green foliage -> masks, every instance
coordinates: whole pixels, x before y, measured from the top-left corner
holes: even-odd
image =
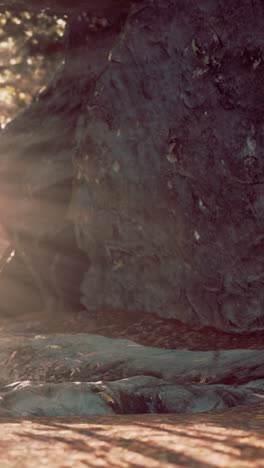
[[[43,87],[47,84],[56,69],[62,60],[63,37],[65,25],[65,17],[61,18],[49,15],[43,12],[35,13],[25,11],[16,13],[7,11],[0,14],[0,124],[2,128],[19,112],[25,109],[30,103],[34,95]]]

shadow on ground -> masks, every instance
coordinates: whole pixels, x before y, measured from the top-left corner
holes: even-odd
[[[263,467],[264,451],[264,402],[247,406],[241,406],[226,410],[193,415],[172,414],[168,415],[137,415],[81,417],[42,418],[2,420],[0,425],[1,439],[1,462],[3,466],[36,467],[63,468],[75,466],[94,467],[127,467],[131,468],[186,467],[190,468],[207,467],[258,468]]]

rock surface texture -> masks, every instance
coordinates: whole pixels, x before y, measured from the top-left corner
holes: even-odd
[[[264,397],[264,375],[263,350],[196,351],[168,350],[142,346],[132,341],[112,339],[97,335],[81,334],[74,335],[54,334],[15,338],[1,341],[0,357],[3,364],[0,372],[1,386],[0,416],[26,417],[102,414],[175,413],[194,413],[227,408],[237,405],[261,402]]]
[[[210,325],[222,330],[235,332],[261,330],[264,326],[263,250],[264,206],[263,140],[264,64],[262,55],[264,10],[261,1],[208,2],[153,0],[139,3],[126,11],[100,22],[81,12],[70,15],[65,40],[65,62],[46,91],[39,96],[29,109],[0,134],[0,187],[1,219],[36,288],[41,295],[44,307],[50,307],[49,297],[76,309],[80,302],[90,311],[104,310],[108,313],[123,310],[130,316],[139,311],[150,312],[165,317],[173,317],[195,326]]]

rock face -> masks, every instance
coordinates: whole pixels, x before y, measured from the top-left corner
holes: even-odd
[[[256,2],[236,1],[223,7],[217,2],[173,2],[155,0],[138,4],[129,16],[92,29],[87,16],[72,17],[68,26],[65,68],[28,112],[3,132],[0,165],[2,180],[13,182],[0,190],[11,202],[3,207],[4,223],[15,239],[25,246],[27,237],[34,240],[36,248],[22,247],[42,270],[35,275],[37,283],[45,283],[44,298],[47,290],[68,301],[62,272],[71,270],[69,284],[76,279],[75,290],[88,310],[124,310],[133,315],[133,311],[149,311],[164,317],[173,317],[194,325],[211,325],[223,330],[240,332],[264,328],[263,250],[264,206],[263,192],[264,174],[263,142],[264,64],[262,57],[263,41],[263,7]],[[65,219],[72,236],[66,250],[59,250],[64,238]],[[56,255],[70,264],[56,269],[56,281],[52,275]],[[19,195],[19,206],[14,202]],[[30,128],[30,137],[24,136]]]
[[[45,336],[9,337],[8,347],[6,338],[0,340],[0,357],[3,364],[0,374],[0,416],[50,416],[104,414],[177,413],[196,413],[219,409],[223,409],[238,405],[262,402],[264,395],[264,379],[263,350],[233,350],[217,352],[206,352],[162,349],[142,346],[130,340],[110,339],[98,335],[84,334],[71,335],[63,334],[54,334]]]

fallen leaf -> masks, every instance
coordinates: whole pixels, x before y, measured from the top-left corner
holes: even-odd
[[[64,360],[73,361],[78,363],[82,363],[82,361],[78,359],[76,359],[65,357]]]
[[[78,352],[78,354],[84,357],[86,357],[96,354],[96,352],[93,352],[85,354],[80,352]]]
[[[48,348],[61,348],[61,346],[59,345],[47,345]]]
[[[98,392],[98,395],[102,396],[100,397],[103,398],[107,403],[111,403],[113,404],[115,403],[113,399],[110,395],[105,392]]]
[[[200,48],[197,43],[195,39],[193,39],[192,42],[192,48],[193,52],[197,54],[200,53]]]
[[[112,268],[113,271],[116,271],[123,267],[124,265],[122,260],[118,260],[120,261],[115,262],[113,267]]]
[[[206,383],[206,379],[207,381],[206,377],[202,377],[202,379],[201,377],[198,383],[199,384],[201,384]]]
[[[258,397],[264,399],[264,394],[253,393],[253,395]]]

